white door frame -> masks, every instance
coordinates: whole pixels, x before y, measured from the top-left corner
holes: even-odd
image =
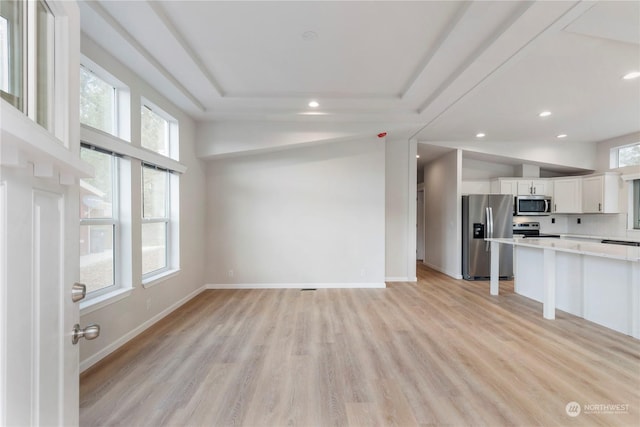
[[[33,114],[33,106],[25,114],[0,98],[0,425],[77,425],[79,409],[78,346],[71,343],[73,326],[79,321],[78,303],[71,300],[71,288],[79,276],[78,178],[92,176],[92,169],[79,159],[79,91],[80,19],[78,5],[71,1],[46,0],[54,16],[55,66],[49,81],[55,80],[52,110],[55,114],[51,131],[45,130],[26,115]],[[27,66],[25,81],[33,83],[34,66]]]

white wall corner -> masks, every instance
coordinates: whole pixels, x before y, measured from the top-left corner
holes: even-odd
[[[451,277],[455,279],[463,279],[463,277],[459,272],[453,271],[449,271],[445,269],[442,269],[440,266],[423,261],[423,264],[428,267],[439,272]]]

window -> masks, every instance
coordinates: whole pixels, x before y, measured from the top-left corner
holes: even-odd
[[[178,122],[155,105],[143,101],[138,138],[132,138],[131,113],[131,96],[128,87],[88,57],[83,56],[80,71],[80,115],[82,144],[81,158],[93,166],[95,177],[81,181],[80,207],[81,281],[87,285],[88,297],[80,306],[84,313],[128,296],[136,284],[148,287],[161,282],[179,270],[179,174],[184,168],[171,156],[177,149]]]
[[[36,18],[37,34],[36,53],[37,57],[36,64],[37,69],[36,76],[36,91],[35,114],[36,122],[47,129],[51,128],[53,121],[53,84],[54,68],[53,57],[54,47],[53,43],[54,39],[54,19],[52,14],[46,3],[39,1],[36,8]]]
[[[80,274],[81,282],[87,285],[87,293],[102,294],[116,286],[118,234],[119,229],[118,212],[118,158],[112,154],[93,147],[84,145],[81,149],[81,158],[93,166],[95,174],[94,178],[81,180],[80,185]]]
[[[141,110],[141,145],[145,148],[165,156],[173,158],[177,158],[177,121],[159,109],[143,99]]]
[[[6,101],[48,130],[53,129],[54,61],[54,41],[55,17],[45,1],[28,1],[2,0],[0,4],[0,96]]]
[[[0,93],[1,97],[19,110],[24,111],[23,106],[23,60],[22,56],[23,48],[23,15],[24,9],[21,5],[21,1],[3,1],[0,2]]]
[[[170,172],[157,168],[152,165],[144,164],[142,170],[142,200],[143,204],[142,221],[142,271],[144,279],[169,269],[170,203]]]
[[[618,148],[618,167],[622,167],[640,165],[640,143],[635,143],[637,144]]]
[[[54,17],[46,3],[42,1],[30,2],[8,0],[0,2],[0,93],[3,99],[29,116],[45,128],[50,129],[52,124],[53,89]],[[30,27],[24,17],[33,15],[35,34],[34,40],[24,37],[25,26]],[[29,103],[25,102],[25,86],[33,89],[34,96]],[[29,75],[28,70],[33,70],[34,81],[25,83],[25,77]],[[23,52],[35,52],[35,57],[24,59]],[[35,14],[28,13],[31,7],[35,7]]]
[[[116,122],[116,91],[115,87],[109,84],[99,77],[93,72],[84,66],[81,66],[80,73],[80,122],[113,135],[117,135]]]
[[[640,165],[640,142],[628,145],[615,147],[611,149],[611,160],[610,164],[611,168],[621,168],[623,167]]]

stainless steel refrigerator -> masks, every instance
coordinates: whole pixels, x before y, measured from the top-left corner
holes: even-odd
[[[463,223],[462,238],[462,270],[463,278],[467,280],[487,280],[490,276],[490,243],[485,241],[486,237],[503,238],[511,238],[513,234],[513,195],[488,194],[468,195],[462,197],[462,219]],[[511,248],[503,245],[500,249],[499,274],[501,278],[513,278],[513,254]]]

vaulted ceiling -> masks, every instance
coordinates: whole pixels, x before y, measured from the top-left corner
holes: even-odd
[[[488,140],[521,143],[555,140],[558,134],[567,134],[567,140],[592,142],[640,131],[640,79],[622,80],[627,71],[640,70],[640,2],[522,1],[281,1],[81,1],[82,31],[197,120],[326,123],[359,123],[363,129],[395,131],[427,141],[473,140],[478,132],[484,132]],[[552,110],[552,116],[540,120],[538,112]],[[309,108],[310,100],[318,100],[320,107]]]

